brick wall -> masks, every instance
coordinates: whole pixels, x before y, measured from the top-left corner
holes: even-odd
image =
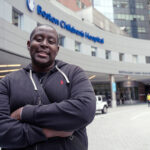
[[[77,5],[77,0],[56,0],[68,8],[74,11],[77,11],[83,9],[81,8]],[[89,1],[91,0],[79,0],[82,8],[82,3],[87,7],[91,6],[93,4]]]

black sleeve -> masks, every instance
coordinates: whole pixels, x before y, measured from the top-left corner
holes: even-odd
[[[72,74],[73,74],[71,85],[72,85],[70,90],[71,94],[71,95],[70,99],[68,99],[64,100],[59,103],[52,103],[52,104],[36,106],[30,105],[25,106],[22,113],[22,120],[29,123],[42,127],[44,127],[56,130],[76,130],[89,124],[93,119],[95,115],[95,111],[96,103],[95,96],[92,85],[86,76],[84,71],[78,67],[77,67]]]
[[[29,146],[39,142],[47,140],[45,136],[42,131],[42,129],[33,125],[31,125],[27,123],[23,123],[10,117],[10,110],[8,86],[7,85],[8,78],[7,77],[4,79],[0,80],[0,147],[5,148],[21,148]]]

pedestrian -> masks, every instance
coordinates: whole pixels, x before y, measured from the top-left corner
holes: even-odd
[[[150,105],[150,93],[147,94],[147,98],[148,108]]]
[[[95,96],[92,86],[85,73],[80,67],[66,63],[55,58],[59,50],[58,40],[58,35],[55,29],[49,25],[40,25],[33,30],[30,36],[30,40],[26,43],[31,57],[31,63],[27,67],[15,72],[9,74],[0,81],[0,146],[3,149],[8,150],[87,150],[88,146],[88,143],[86,131],[86,127],[93,119],[95,115],[95,107],[96,103]]]

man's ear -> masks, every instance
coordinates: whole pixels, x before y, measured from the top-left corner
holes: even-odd
[[[30,52],[30,41],[27,41],[27,47]]]
[[[60,46],[59,48],[59,44],[57,47],[57,55],[59,51]]]

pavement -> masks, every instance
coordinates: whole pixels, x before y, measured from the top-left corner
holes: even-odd
[[[132,105],[120,106],[116,108],[111,108],[109,109],[107,114],[96,114],[95,118],[91,124],[87,127],[87,130],[89,142],[89,146],[88,150],[150,150],[150,107],[147,106],[147,104],[135,104],[137,105]]]

